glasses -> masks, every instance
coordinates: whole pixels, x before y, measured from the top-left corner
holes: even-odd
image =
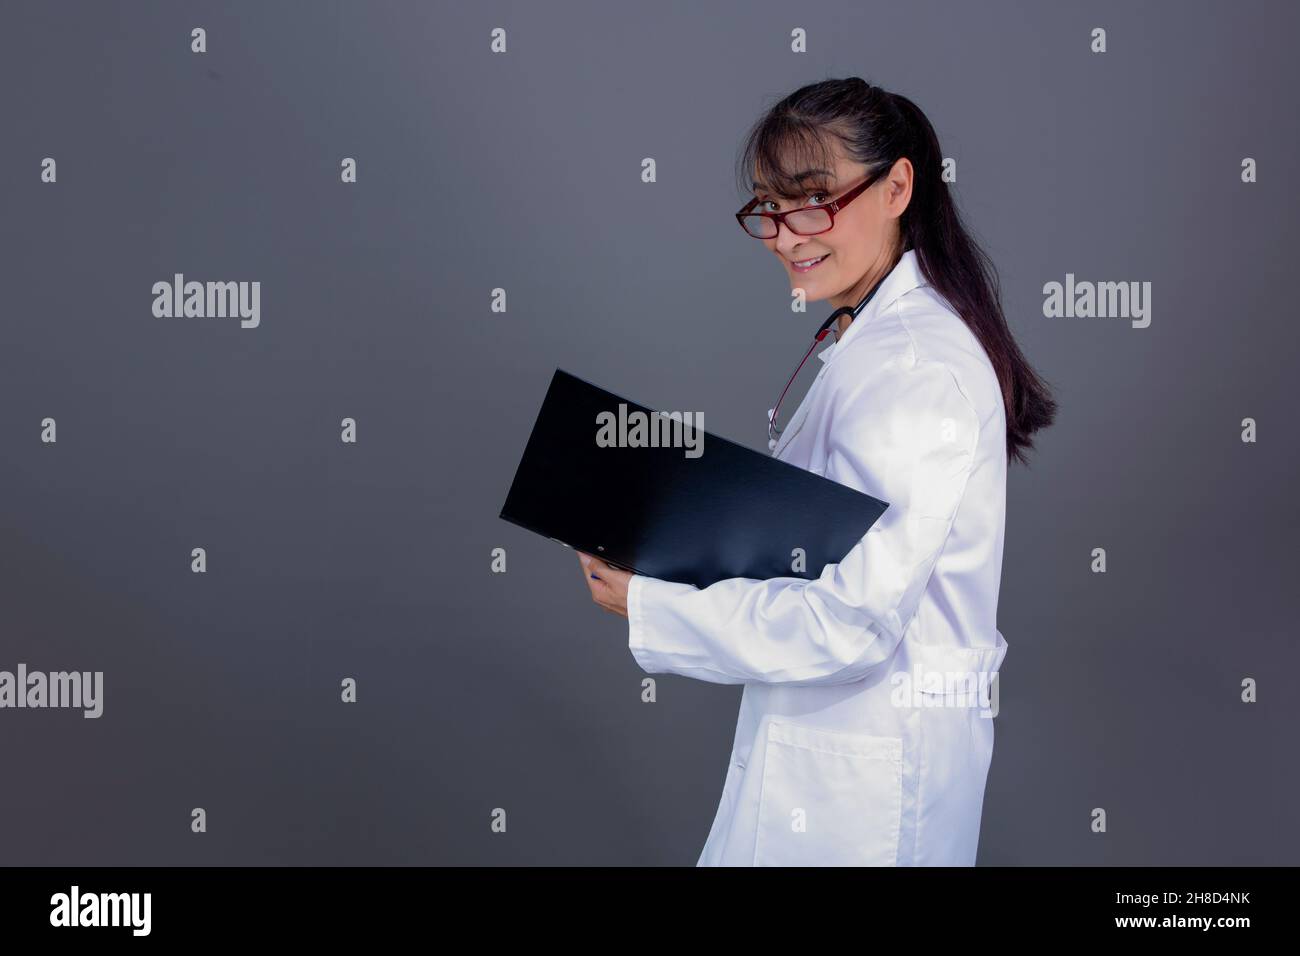
[[[829,203],[818,206],[808,206],[782,213],[762,212],[751,212],[752,208],[761,201],[756,197],[735,214],[740,226],[751,236],[762,240],[777,237],[780,224],[784,222],[788,229],[797,235],[806,236],[819,234],[830,230],[833,226],[835,214],[843,210],[849,203],[877,180],[886,171],[882,169]]]

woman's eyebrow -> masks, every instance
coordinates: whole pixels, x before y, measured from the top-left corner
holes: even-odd
[[[811,169],[800,172],[793,177],[794,181],[801,183],[806,180],[815,178],[829,186],[833,180],[833,174],[829,171],[821,169]],[[767,195],[765,184],[754,181],[750,184],[756,196]]]

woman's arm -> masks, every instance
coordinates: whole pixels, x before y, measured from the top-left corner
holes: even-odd
[[[761,580],[732,577],[703,589],[635,574],[627,581],[628,644],[639,665],[649,673],[672,673],[717,683],[837,684],[859,680],[891,657],[915,611],[946,540],[972,468],[979,435],[979,418],[947,365],[935,361],[881,368],[837,405],[828,449],[827,477],[890,502],[884,514],[840,563],[826,566],[818,580],[784,577]]]

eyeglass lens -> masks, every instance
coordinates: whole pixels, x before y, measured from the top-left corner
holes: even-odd
[[[787,227],[797,234],[813,234],[827,230],[831,227],[832,219],[828,209],[803,209],[790,212],[785,219]],[[758,238],[771,238],[777,235],[777,223],[768,217],[757,215],[746,215],[744,219],[744,225],[747,232]]]

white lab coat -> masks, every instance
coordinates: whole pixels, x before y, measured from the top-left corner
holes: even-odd
[[[887,277],[874,298],[838,341],[818,354],[824,365],[775,446],[775,457],[889,502],[886,512],[839,564],[827,565],[818,578],[726,579],[703,589],[634,574],[628,589],[629,648],[643,670],[745,687],[718,811],[697,865],[974,865],[984,792],[993,747],[997,692],[990,684],[1008,648],[995,623],[1003,547],[1006,457],[1005,408],[992,365],[968,327],[921,276],[915,250],[908,250]]]

